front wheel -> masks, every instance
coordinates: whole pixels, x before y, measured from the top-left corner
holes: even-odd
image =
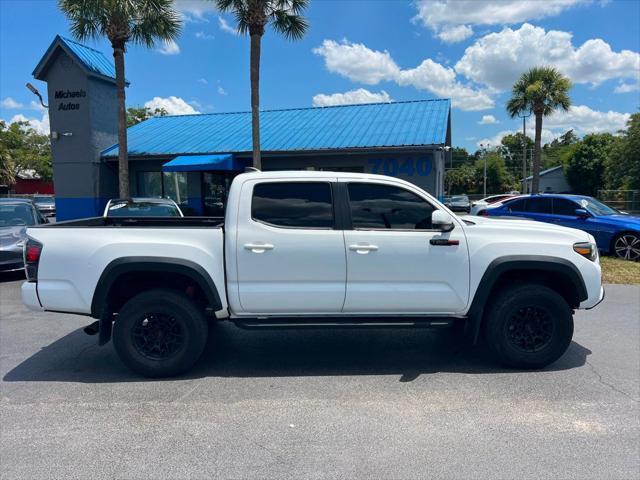
[[[508,366],[518,368],[541,368],[555,361],[563,355],[570,345],[574,328],[571,308],[559,294],[547,287],[535,284],[529,284],[506,288],[494,298],[487,312],[485,323],[485,336],[490,350],[498,361]]]
[[[633,260],[635,261],[640,260],[640,234],[632,233],[623,233],[616,237],[614,242],[613,251],[616,257],[627,260]]]
[[[148,377],[164,377],[178,375],[190,369],[200,357],[206,344],[208,328],[204,313],[189,297],[175,290],[163,289],[154,289],[142,293],[134,297],[125,304],[118,314],[113,328],[113,339],[114,347],[120,358],[131,370]]]

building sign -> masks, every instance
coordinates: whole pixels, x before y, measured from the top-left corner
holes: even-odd
[[[377,158],[369,159],[371,173],[376,174],[382,174],[395,177],[398,176],[412,177],[417,176],[424,177],[429,176],[432,170],[432,161],[430,157],[426,156],[410,157],[401,159],[391,158]]]
[[[86,97],[86,93],[83,89],[77,90],[70,90],[59,90],[55,91],[54,98],[61,101],[58,106],[57,110],[67,111],[72,110],[80,110],[80,104],[75,101],[64,101],[70,99],[77,99]]]

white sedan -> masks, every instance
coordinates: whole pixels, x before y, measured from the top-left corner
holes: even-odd
[[[508,199],[517,196],[516,194],[500,194],[498,195],[493,195],[477,201],[472,202],[470,211],[470,215],[477,215],[491,205]]]

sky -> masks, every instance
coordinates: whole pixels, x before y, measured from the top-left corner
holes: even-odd
[[[263,38],[261,72],[261,109],[273,109],[442,98],[452,98],[452,143],[474,152],[480,144],[497,145],[504,134],[522,130],[522,121],[507,116],[505,106],[512,84],[522,72],[535,65],[553,65],[573,81],[571,110],[545,118],[543,136],[545,143],[572,128],[579,136],[593,132],[617,132],[640,107],[640,0],[535,0],[531,1],[429,0],[311,0],[307,15],[311,28],[301,41],[284,40],[268,28]],[[179,0],[175,5],[185,19],[182,33],[177,42],[149,49],[130,44],[126,56],[127,106],[164,107],[170,114],[183,114],[246,111],[250,109],[249,68],[249,38],[236,34],[232,15],[217,12],[213,1]],[[46,84],[34,80],[31,73],[56,34],[71,37],[67,21],[53,0],[0,0],[0,120],[29,120],[34,128],[48,132],[48,116],[24,85],[29,81],[46,93]],[[111,47],[106,40],[84,42],[111,57]]]

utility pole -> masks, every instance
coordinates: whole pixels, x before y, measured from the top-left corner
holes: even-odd
[[[490,144],[487,143],[486,145],[480,144],[483,153],[484,165],[483,186],[483,196],[486,197],[487,195],[486,187],[487,183],[487,164],[486,151]]]
[[[526,149],[527,145],[526,138],[526,119],[531,116],[532,112],[531,111],[526,115],[517,115],[523,119],[523,137],[522,141],[523,145],[522,175],[522,193],[526,194],[528,189],[527,174]]]

